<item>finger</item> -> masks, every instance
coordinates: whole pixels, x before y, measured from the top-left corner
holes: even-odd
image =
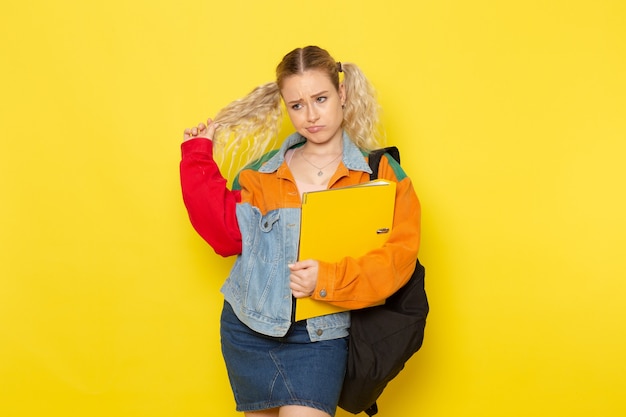
[[[218,125],[214,123],[210,123],[207,128],[207,129],[205,133],[208,138],[213,139],[215,135],[215,131],[216,131]]]
[[[296,298],[296,299],[310,297],[306,293],[298,291],[292,291],[293,296]]]
[[[290,280],[290,286],[295,286],[293,285],[302,286],[303,280],[303,278],[295,274],[290,274],[289,278]]]
[[[301,285],[292,282],[289,286],[290,289],[294,295],[294,296],[298,297],[298,294],[300,297],[308,295],[307,294],[306,288],[305,288]]]
[[[306,268],[306,264],[305,261],[297,261],[297,262],[290,264],[288,264],[290,271],[295,272],[293,271],[298,271]]]
[[[294,297],[299,298],[308,297],[312,295],[313,291],[303,287],[290,285],[290,288]]]

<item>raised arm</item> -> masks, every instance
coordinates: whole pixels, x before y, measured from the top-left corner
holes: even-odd
[[[210,119],[207,125],[201,124],[196,127],[184,130],[184,140],[181,146],[182,158],[180,164],[180,174],[183,199],[192,225],[202,238],[207,241],[220,256],[229,256],[241,253],[241,235],[236,216],[236,205],[240,200],[240,191],[230,191],[226,185],[226,180],[221,174],[218,167],[213,158],[213,148],[211,138],[215,131],[215,125]]]

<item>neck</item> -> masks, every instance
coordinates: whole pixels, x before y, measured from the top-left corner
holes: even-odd
[[[343,152],[343,147],[342,142],[332,142],[320,144],[313,143],[308,141],[301,147],[301,152],[305,153],[312,156],[325,156],[336,155]]]

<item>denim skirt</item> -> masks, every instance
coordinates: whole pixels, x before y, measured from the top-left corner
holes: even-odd
[[[221,319],[221,337],[222,351],[237,406],[237,411],[247,412],[270,409],[287,405],[298,405],[318,409],[334,417],[345,373],[348,348],[348,338],[311,342],[306,329],[306,321],[294,323],[288,333],[282,337],[271,337],[256,332],[250,329],[237,318],[230,305],[225,301]]]

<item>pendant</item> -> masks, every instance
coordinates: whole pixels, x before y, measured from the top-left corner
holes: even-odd
[[[320,170],[317,174],[317,176],[322,176],[323,174],[324,173]]]

